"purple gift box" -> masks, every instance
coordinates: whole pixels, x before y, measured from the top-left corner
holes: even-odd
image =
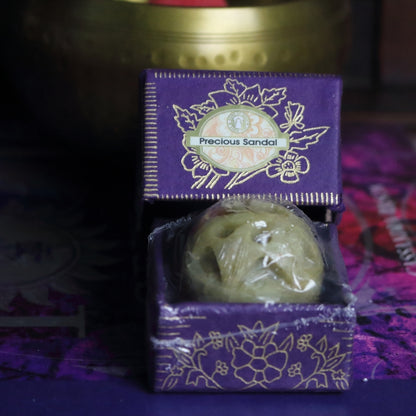
[[[335,391],[349,389],[351,381],[351,360],[355,313],[345,268],[338,246],[336,223],[342,209],[342,197],[339,146],[340,138],[339,129],[341,80],[336,76],[234,72],[147,70],[142,77],[143,131],[143,223],[159,225],[150,235],[148,250],[148,327],[151,385],[155,391],[281,391],[296,390]],[[182,297],[180,290],[180,265],[187,218],[193,211],[227,197],[249,198],[253,196],[291,201],[309,215],[324,246],[327,267],[319,304],[204,303]]]

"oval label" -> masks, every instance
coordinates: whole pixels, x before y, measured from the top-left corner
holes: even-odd
[[[192,148],[204,159],[212,165],[227,171],[239,172],[244,171],[253,171],[264,166],[272,159],[278,157],[279,151],[289,149],[289,135],[282,133],[277,125],[269,115],[259,109],[241,105],[233,106],[229,105],[213,110],[202,119],[194,131],[186,132],[186,145]]]

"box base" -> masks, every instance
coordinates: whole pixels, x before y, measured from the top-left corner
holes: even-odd
[[[170,228],[152,234],[149,255],[149,286],[148,309],[152,388],[156,391],[196,392],[257,391],[339,391],[349,389],[352,377],[351,360],[354,328],[356,316],[347,287],[342,281],[338,282],[339,293],[335,303],[306,304],[206,303],[191,301],[180,301],[173,295],[171,270],[164,260],[163,252],[172,256],[172,251],[166,248]],[[335,224],[328,224],[328,248],[335,251],[338,246]],[[339,253],[334,253],[332,269],[341,267]]]

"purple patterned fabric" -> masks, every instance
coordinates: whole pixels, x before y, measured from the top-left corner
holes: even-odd
[[[72,380],[106,380],[114,378],[144,379],[146,363],[144,339],[143,282],[133,284],[130,265],[133,254],[128,246],[129,236],[125,219],[131,202],[126,196],[131,173],[98,164],[91,169],[90,162],[77,160],[75,172],[73,159],[66,162],[47,148],[42,157],[38,149],[24,153],[6,150],[0,154],[0,216],[3,222],[20,230],[20,243],[2,234],[0,249],[1,320],[0,333],[0,379],[7,380],[67,379]],[[342,131],[343,142],[342,153],[345,210],[339,228],[340,245],[357,300],[358,322],[355,331],[353,362],[355,378],[360,379],[416,378],[416,282],[412,266],[416,232],[415,151],[404,129],[369,125],[344,125]],[[47,263],[51,255],[55,260],[55,270],[36,268],[41,274],[19,274],[10,265],[11,259],[21,265]],[[50,327],[39,327],[30,318],[47,318]],[[29,228],[24,233],[18,220]],[[290,374],[295,375],[297,370],[294,366]],[[219,364],[218,371],[226,371]],[[19,280],[9,280],[12,275]]]
[[[416,240],[416,190],[415,186],[416,172],[415,168],[416,154],[409,135],[401,128],[365,125],[350,125],[344,127],[342,157],[344,180],[344,199],[347,209],[343,216],[339,229],[341,247],[348,270],[352,287],[357,296],[358,324],[356,328],[354,355],[355,377],[361,379],[412,378],[416,376]]]
[[[123,170],[113,167],[110,175],[103,165],[89,158],[78,158],[74,170],[74,161],[57,148],[31,148],[29,134],[25,146],[0,148],[0,379],[9,380],[72,379],[102,380],[114,377],[129,377],[143,371],[142,356],[141,329],[136,323],[138,319],[131,268],[131,250],[128,244],[128,236],[126,189],[119,183],[131,181]],[[114,201],[101,191],[102,181],[113,190]]]

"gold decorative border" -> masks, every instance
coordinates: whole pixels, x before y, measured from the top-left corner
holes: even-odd
[[[176,70],[178,71],[161,70],[153,72],[155,79],[179,79],[200,78],[204,79],[217,78],[226,78],[230,77],[239,78],[308,78],[330,78],[335,79],[339,76],[331,74],[325,74],[291,73],[289,72],[285,73],[263,72],[249,72],[241,71],[237,72],[224,70],[225,71],[191,71],[193,70],[184,71]]]
[[[254,197],[265,199],[267,198],[285,201],[290,201],[298,205],[308,206],[311,205],[322,205],[326,206],[331,205],[337,205],[342,201],[341,194],[330,192],[322,192],[300,193],[279,193],[257,194],[243,193],[245,194],[233,193],[214,193],[188,194],[184,193],[176,194],[159,194],[145,195],[145,199],[155,197],[161,200],[179,200],[183,201],[190,200],[206,200],[215,201],[226,198],[233,197],[233,198],[248,199]]]
[[[156,83],[152,82],[146,82],[144,89],[144,101],[145,105],[144,116],[144,165],[143,169],[144,181],[144,198],[146,199],[158,197],[159,188],[158,177],[158,135],[157,112],[157,98]]]

